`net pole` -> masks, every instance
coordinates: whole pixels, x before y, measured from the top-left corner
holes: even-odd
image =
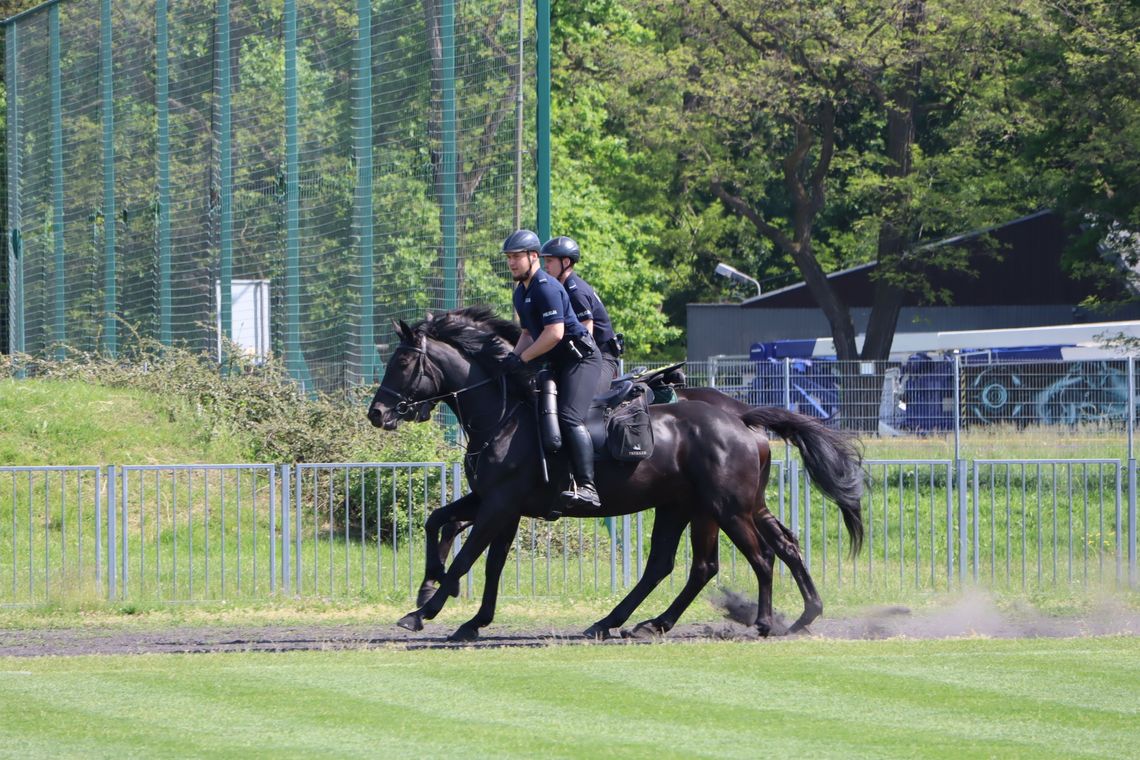
[[[523,146],[524,116],[524,90],[523,86],[524,64],[524,0],[519,0],[517,7],[517,39],[518,49],[517,53],[516,94],[515,172],[515,206],[513,224],[513,229],[519,229],[522,225],[522,168]]]
[[[168,63],[169,57],[168,18],[168,0],[156,0],[156,89],[155,94],[157,138],[156,149],[158,196],[156,209],[159,289],[159,340],[164,345],[172,344],[172,327],[170,184],[169,85]]]
[[[284,7],[286,155],[286,349],[287,365],[295,379],[302,381],[303,371],[301,364],[300,341],[300,299],[299,252],[300,248],[299,229],[299,161],[296,45],[297,41],[297,13],[295,0],[285,0]]]
[[[551,196],[551,134],[551,69],[550,46],[550,0],[536,0],[536,137],[537,231],[540,238],[546,241],[550,236]]]
[[[66,339],[66,308],[64,222],[63,200],[64,196],[62,144],[62,97],[61,90],[59,5],[53,5],[48,10],[50,46],[49,57],[51,97],[51,153],[54,267],[54,330],[55,354],[58,360],[64,357],[64,343]]]
[[[455,14],[454,0],[444,0],[441,4],[440,37],[442,52],[442,165],[443,180],[441,201],[443,212],[442,221],[444,280],[444,309],[452,309],[457,307],[457,286],[456,179],[456,139],[455,36],[454,32]]]
[[[354,212],[355,236],[358,246],[360,308],[357,353],[359,382],[371,382],[375,374],[374,304],[373,175],[372,140],[372,23],[371,0],[358,0],[358,31],[355,49],[353,108],[354,118],[354,150],[357,172]]]
[[[217,23],[219,86],[218,96],[219,118],[219,182],[220,219],[219,224],[219,285],[220,289],[219,306],[219,359],[222,355],[223,337],[233,340],[232,323],[233,226],[232,189],[232,144],[231,66],[230,45],[230,0],[217,0]]]
[[[104,252],[104,288],[103,299],[104,315],[103,350],[111,356],[117,355],[117,324],[116,317],[117,295],[117,265],[115,249],[115,225],[116,221],[114,151],[114,95],[112,46],[113,42],[111,8],[111,0],[101,0],[101,73],[103,146],[103,210]]]
[[[24,348],[22,324],[23,320],[20,288],[22,281],[22,264],[20,254],[20,184],[21,147],[18,141],[19,110],[18,105],[20,91],[17,64],[19,41],[19,26],[11,22],[6,28],[6,68],[8,147],[7,151],[8,171],[8,227],[7,234],[8,274],[8,345],[11,352],[23,352]]]

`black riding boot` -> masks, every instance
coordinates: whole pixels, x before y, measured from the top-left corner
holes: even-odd
[[[584,425],[563,428],[563,439],[574,477],[574,487],[570,490],[562,492],[561,497],[564,505],[589,510],[598,510],[601,505],[594,483],[594,465],[593,446],[589,432]]]

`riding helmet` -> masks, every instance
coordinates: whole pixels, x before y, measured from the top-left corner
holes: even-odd
[[[502,253],[528,251],[538,251],[541,247],[541,242],[538,236],[533,232],[527,229],[519,229],[510,235],[504,242],[502,248]]]
[[[580,251],[579,246],[576,241],[569,237],[565,236],[559,236],[549,240],[543,244],[539,252],[541,257],[569,258],[573,263],[577,263],[580,258]]]

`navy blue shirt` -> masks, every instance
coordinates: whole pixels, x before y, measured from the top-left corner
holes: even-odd
[[[533,339],[537,340],[546,325],[557,323],[564,323],[563,343],[571,337],[584,337],[588,332],[574,314],[566,291],[556,278],[550,276],[540,268],[531,279],[529,286],[519,283],[513,292],[513,305],[520,318],[523,329],[527,330]]]
[[[598,346],[603,347],[616,335],[607,311],[591,286],[575,273],[571,272],[563,283],[569,297],[572,309],[579,321],[593,320],[593,335],[595,342]]]

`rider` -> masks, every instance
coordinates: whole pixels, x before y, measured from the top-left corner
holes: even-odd
[[[575,316],[566,291],[556,279],[547,275],[539,264],[540,239],[531,230],[520,229],[510,235],[501,246],[513,278],[518,283],[512,297],[524,331],[513,351],[504,361],[506,371],[512,372],[524,363],[537,360],[547,363],[553,371],[558,389],[558,418],[574,478],[574,486],[561,494],[564,503],[586,509],[599,509],[600,503],[594,482],[594,465],[592,441],[584,420],[603,371],[600,354],[589,332]]]
[[[566,290],[576,317],[591,334],[601,351],[604,368],[599,394],[607,389],[611,380],[619,375],[619,358],[622,351],[621,343],[612,326],[607,310],[591,286],[573,270],[580,259],[580,247],[573,238],[558,235],[544,243],[539,253],[547,273],[560,281]]]

